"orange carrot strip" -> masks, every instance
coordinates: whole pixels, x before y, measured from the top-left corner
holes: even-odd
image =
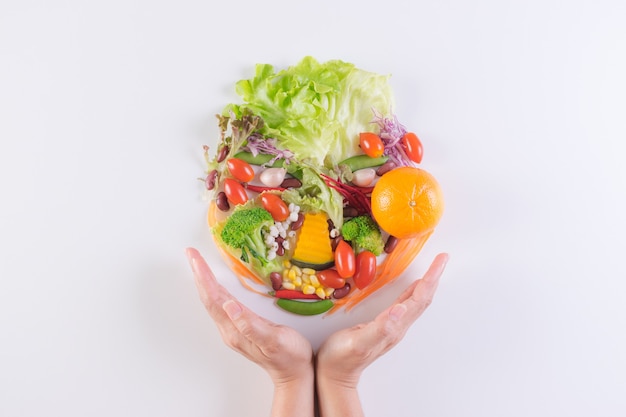
[[[399,240],[398,245],[392,253],[388,255],[379,268],[376,279],[368,286],[352,295],[348,297],[346,302],[341,304],[345,304],[346,311],[350,310],[363,300],[384,286],[392,282],[399,277],[410,264],[422,248],[432,233],[432,232],[410,239]]]

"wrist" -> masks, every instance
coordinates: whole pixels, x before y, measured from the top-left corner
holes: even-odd
[[[312,366],[310,371],[296,375],[290,375],[289,377],[273,378],[274,388],[274,392],[271,417],[288,417],[292,416],[313,417],[314,403],[314,372]]]
[[[339,377],[335,375],[331,375],[318,369],[316,375],[316,390],[320,413],[320,417],[363,417],[363,412],[357,388],[359,379],[358,376],[345,377]]]

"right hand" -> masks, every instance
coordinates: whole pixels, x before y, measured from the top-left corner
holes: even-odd
[[[438,254],[423,277],[410,285],[392,305],[378,315],[373,321],[342,330],[331,335],[321,346],[317,354],[316,372],[319,379],[317,383],[338,385],[344,388],[355,388],[364,369],[393,347],[402,339],[409,328],[431,303],[438,285],[439,279],[442,274],[448,259],[448,254]]]

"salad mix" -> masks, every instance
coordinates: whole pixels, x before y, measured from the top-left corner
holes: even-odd
[[[215,151],[209,156],[209,148],[205,146],[207,172],[203,179],[211,197],[208,219],[216,245],[231,268],[247,288],[276,299],[277,306],[294,313],[306,315],[319,314],[342,307],[350,308],[401,273],[417,254],[432,232],[434,225],[426,230],[408,230],[400,236],[380,227],[378,217],[386,216],[384,210],[375,208],[385,203],[371,199],[380,178],[401,168],[416,170],[422,159],[422,144],[416,135],[405,128],[391,112],[393,101],[389,77],[358,69],[353,64],[337,60],[321,63],[310,57],[306,57],[297,64],[279,71],[267,64],[257,65],[254,77],[237,82],[236,91],[244,102],[229,105],[217,116],[220,135]]]

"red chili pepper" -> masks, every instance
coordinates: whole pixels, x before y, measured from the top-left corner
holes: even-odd
[[[275,291],[273,295],[277,298],[294,299],[321,299],[315,294],[305,294],[300,291],[294,290],[281,289]]]
[[[253,192],[256,192],[261,193],[267,191],[285,191],[286,189],[287,188],[279,187],[275,187],[259,186],[246,183],[244,186],[245,186],[245,188]]]

